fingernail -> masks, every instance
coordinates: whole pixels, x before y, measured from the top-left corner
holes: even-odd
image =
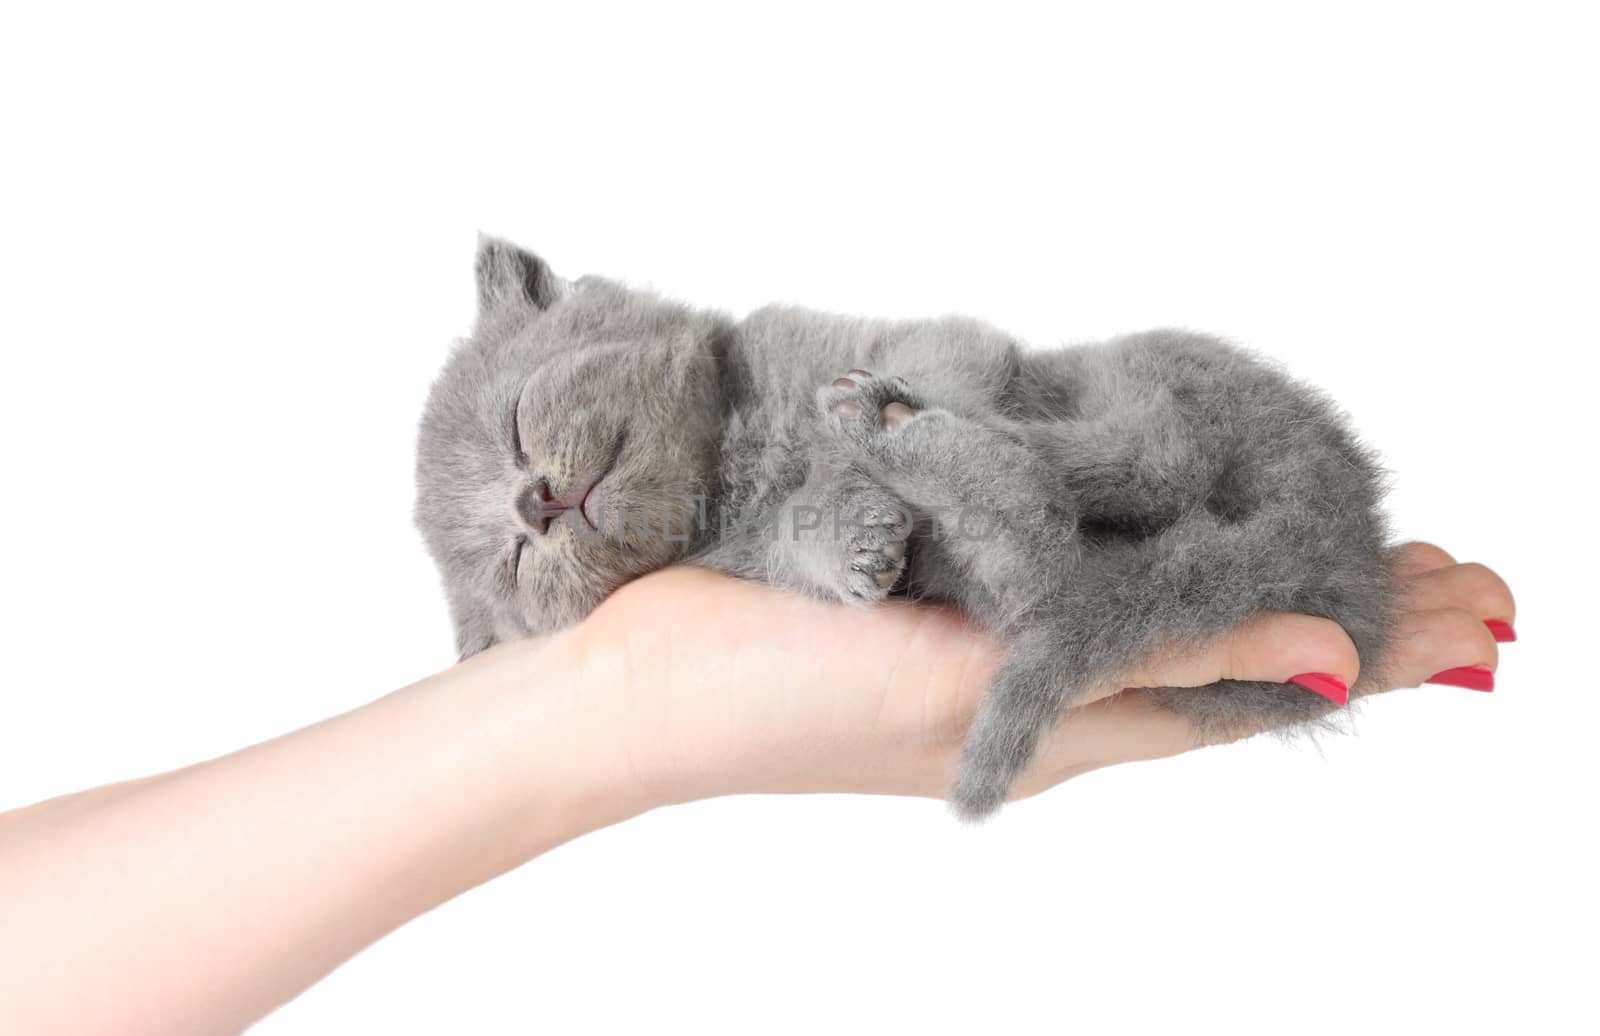
[[[1331,674],[1314,672],[1297,675],[1287,681],[1321,696],[1339,705],[1346,705],[1348,698],[1348,686],[1339,678]]]
[[[1486,620],[1485,624],[1496,642],[1503,643],[1513,642],[1517,640],[1516,632],[1510,623],[1500,620]]]
[[[1484,666],[1450,668],[1427,679],[1425,683],[1457,687],[1486,692],[1494,691],[1494,673]]]

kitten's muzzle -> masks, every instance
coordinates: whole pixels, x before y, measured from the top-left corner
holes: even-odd
[[[571,504],[554,498],[547,480],[538,479],[524,489],[516,501],[516,509],[524,524],[533,532],[542,535],[548,531],[549,524],[570,508]]]
[[[588,508],[591,492],[599,482],[599,478],[590,477],[574,481],[558,498],[552,491],[547,479],[538,479],[524,489],[516,500],[516,509],[524,524],[532,531],[541,535],[547,533],[552,522],[568,511],[576,508],[584,521],[595,527]]]

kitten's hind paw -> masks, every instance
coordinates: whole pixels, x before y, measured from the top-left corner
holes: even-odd
[[[796,580],[799,586],[846,604],[873,604],[887,596],[900,580],[908,564],[908,540],[915,524],[912,515],[897,498],[877,486],[857,485],[846,488],[830,500],[815,505],[801,504],[787,510],[773,546],[776,571]]]
[[[846,531],[843,544],[846,548],[845,567],[841,584],[845,594],[856,601],[871,603],[880,600],[890,592],[898,582],[906,566],[906,539],[910,530],[910,517],[894,500],[868,501],[854,514],[844,516]]]
[[[908,385],[900,378],[889,376],[880,377],[857,367],[819,391],[819,407],[838,430],[858,433],[896,432],[916,417],[921,409]]]

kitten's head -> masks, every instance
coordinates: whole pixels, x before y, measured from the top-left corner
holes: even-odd
[[[669,564],[686,553],[688,536],[702,530],[697,511],[714,490],[722,409],[719,376],[729,326],[725,320],[597,277],[566,283],[537,257],[501,240],[482,238],[476,264],[479,310],[473,336],[458,344],[432,388],[422,420],[418,444],[416,521],[441,571],[463,658],[504,639],[533,635],[575,622],[626,581]]]

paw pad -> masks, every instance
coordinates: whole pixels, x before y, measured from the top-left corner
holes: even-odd
[[[903,393],[903,384],[897,379],[879,379],[870,371],[854,367],[846,375],[831,382],[830,388],[843,395],[829,404],[829,412],[841,418],[856,418],[862,414],[864,405],[876,405],[878,409],[878,423],[885,430],[896,431],[917,415],[919,411],[899,396]]]
[[[886,404],[880,411],[880,417],[885,428],[892,431],[896,430],[917,414],[908,404],[898,401],[893,401]]]

